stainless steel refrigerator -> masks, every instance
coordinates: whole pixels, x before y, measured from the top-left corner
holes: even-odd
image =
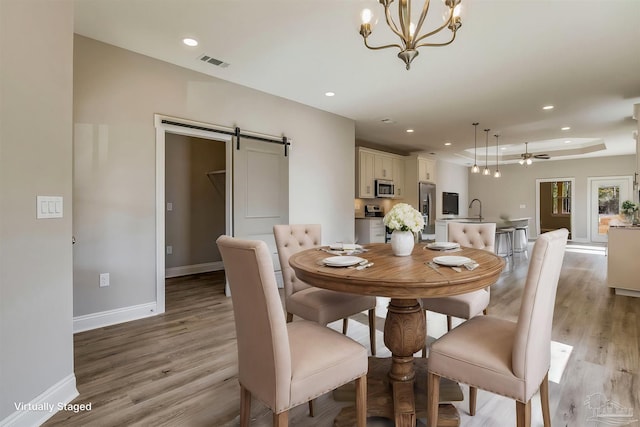
[[[429,182],[419,182],[419,210],[421,211],[425,223],[425,227],[422,233],[424,238],[428,238],[424,235],[435,235],[436,205],[436,185]]]

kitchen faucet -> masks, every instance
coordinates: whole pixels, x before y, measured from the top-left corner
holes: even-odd
[[[474,202],[477,201],[479,204],[479,220],[482,221],[482,203],[479,199],[475,198],[474,198],[469,205],[469,209],[471,209]]]

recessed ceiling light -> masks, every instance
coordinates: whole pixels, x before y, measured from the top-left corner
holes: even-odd
[[[554,109],[554,106],[552,105],[547,105],[543,107],[543,110],[550,110]]]
[[[564,131],[569,130],[572,128],[567,126],[566,127],[562,127],[561,130]]]
[[[380,120],[382,121],[380,122],[387,124],[391,124],[396,122],[393,119],[389,118],[384,118]]]
[[[450,142],[445,142],[444,145],[446,146],[450,146],[453,144]]]
[[[565,144],[571,143],[573,141],[569,140],[564,141]]]
[[[336,96],[335,95],[335,93],[330,91],[328,92],[327,93],[326,91],[325,96],[330,97]]]
[[[408,133],[412,133],[415,131],[412,129],[407,129],[406,132]]]
[[[507,147],[502,146],[504,147],[500,147],[500,151],[501,150],[503,151],[507,149]]]
[[[198,45],[198,41],[194,39],[190,38],[185,38],[181,41],[186,45],[192,47],[194,47]]]

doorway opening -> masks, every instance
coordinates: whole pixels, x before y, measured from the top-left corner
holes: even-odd
[[[548,179],[537,179],[536,193],[537,209],[537,235],[565,227],[569,232],[569,239],[572,239],[573,223],[573,217],[575,198],[575,178],[550,178]]]
[[[620,176],[616,177],[606,177],[588,178],[589,192],[589,212],[588,219],[590,238],[592,242],[608,242],[608,231],[610,226],[623,220],[621,216],[621,207],[624,200],[633,200],[632,187],[632,182],[633,178],[630,176]]]
[[[171,151],[167,153],[167,141],[171,144],[177,140],[198,141],[206,147],[200,146],[198,150],[211,150],[206,145],[224,143],[224,168],[210,167],[206,165],[196,167],[202,172],[200,183],[204,186],[202,191],[216,192],[213,182],[206,173],[225,170],[224,178],[217,176],[213,178],[219,187],[223,185],[224,197],[218,199],[219,203],[224,200],[224,212],[220,213],[224,218],[224,229],[217,227],[225,234],[232,235],[232,136],[207,130],[211,125],[189,121],[181,120],[185,127],[163,122],[169,117],[155,115],[156,139],[156,301],[157,313],[165,313],[165,294],[166,262],[167,252],[173,252],[173,244],[168,248],[166,223],[167,215],[176,213],[179,206],[173,204],[174,202],[166,199],[166,187],[167,164],[174,164],[173,159],[167,163],[167,156],[181,155]],[[215,247],[215,241],[216,235],[204,236],[210,246]],[[191,149],[178,148],[177,152],[185,156]],[[179,221],[183,226],[193,219],[187,218]],[[178,162],[176,168],[184,168],[187,163]],[[211,265],[199,266],[196,261],[195,268],[211,268]],[[187,174],[183,171],[183,183],[187,184]],[[180,205],[184,208],[187,204],[183,198]],[[200,160],[188,163],[190,168]],[[180,194],[179,188],[174,194]],[[170,150],[177,148],[173,145]],[[193,264],[187,268],[194,268]],[[200,242],[195,246],[201,246]]]

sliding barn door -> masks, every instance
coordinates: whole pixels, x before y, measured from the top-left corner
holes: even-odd
[[[280,270],[273,233],[273,224],[288,224],[289,200],[288,158],[284,154],[284,149],[283,145],[241,138],[239,151],[234,148],[233,159],[233,198],[234,202],[233,217],[233,228],[235,237],[265,241],[270,248],[273,258],[275,270]]]

